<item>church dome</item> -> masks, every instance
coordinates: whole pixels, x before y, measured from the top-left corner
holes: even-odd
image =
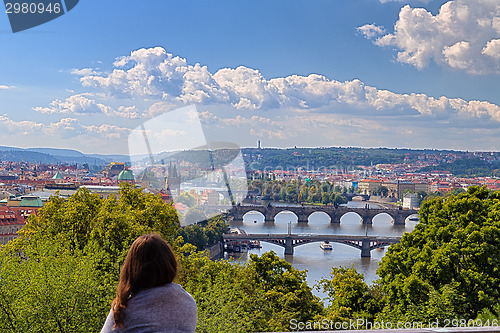
[[[57,173],[51,178],[54,180],[60,180],[64,179],[64,178],[58,170]]]
[[[132,171],[128,170],[122,170],[118,175],[118,181],[134,181],[134,176]]]

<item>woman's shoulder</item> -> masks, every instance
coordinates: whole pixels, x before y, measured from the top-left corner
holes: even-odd
[[[140,292],[136,295],[137,299],[142,299],[146,298],[153,299],[157,301],[163,299],[167,299],[171,302],[174,301],[179,302],[192,303],[196,304],[193,298],[188,292],[183,289],[181,285],[174,283],[168,283],[168,284],[144,290]]]

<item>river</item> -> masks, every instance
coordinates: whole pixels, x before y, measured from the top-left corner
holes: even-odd
[[[244,216],[243,222],[231,222],[230,226],[244,229],[249,234],[287,233],[290,221],[293,234],[303,234],[362,235],[366,233],[371,236],[400,236],[407,232],[411,232],[418,222],[406,220],[406,226],[396,226],[392,224],[392,218],[386,214],[380,214],[375,217],[372,225],[362,225],[360,217],[354,213],[349,213],[343,216],[340,224],[331,224],[328,215],[321,212],[313,213],[309,218],[309,223],[298,223],[295,215],[290,212],[281,212],[276,217],[275,222],[264,222],[263,214],[250,212]],[[300,270],[307,270],[307,283],[312,287],[321,279],[330,276],[331,268],[341,266],[349,267],[353,266],[364,275],[366,283],[370,283],[377,279],[376,271],[380,261],[387,249],[378,249],[371,251],[371,258],[361,258],[360,250],[344,244],[332,243],[334,251],[324,251],[319,247],[320,243],[311,243],[295,247],[293,255],[284,255],[284,248],[270,243],[261,242],[262,249],[250,249],[247,253],[239,254],[234,254],[235,258],[240,258],[244,262],[249,259],[249,253],[261,254],[271,250],[275,252],[281,258],[292,264],[296,268]],[[354,207],[364,207],[366,203],[362,202],[350,201],[347,206]],[[327,296],[323,293],[313,288],[313,293],[322,298]],[[374,204],[368,204],[373,208],[381,208]],[[228,253],[225,258],[229,258]]]

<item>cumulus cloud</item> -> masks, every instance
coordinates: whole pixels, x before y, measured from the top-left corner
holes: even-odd
[[[499,107],[492,103],[449,98],[445,97],[436,98],[421,94],[398,94],[366,85],[359,80],[341,82],[316,74],[305,76],[294,75],[267,80],[258,70],[242,66],[235,68],[223,68],[212,74],[206,67],[199,64],[189,65],[186,59],[167,53],[162,47],[135,50],[128,56],[119,58],[114,62],[115,69],[105,75],[82,75],[82,85],[97,88],[109,98],[132,98],[141,97],[153,103],[141,114],[136,107],[122,106],[115,109],[98,102],[84,94],[74,95],[63,101],[55,100],[46,108],[35,108],[39,112],[52,113],[57,112],[79,114],[97,112],[129,118],[150,117],[181,106],[192,103],[207,105],[214,104],[230,105],[238,110],[260,110],[285,109],[300,112],[324,110],[324,112],[375,115],[417,115],[439,119],[450,118],[470,119],[474,118],[500,120]],[[458,16],[465,22],[469,16],[479,17],[478,10],[471,12],[467,6],[462,6],[462,13],[449,8],[457,5],[450,4],[442,7],[438,19],[424,9],[413,9],[407,6],[402,9],[395,34],[387,34],[377,39],[377,43],[395,43],[405,31],[411,42],[421,44],[419,51],[401,57],[421,67],[434,55],[439,54],[442,61],[455,68],[470,70],[479,65],[472,55],[476,53],[476,41],[461,41],[445,45],[437,52],[430,42],[426,44],[413,38],[412,32],[427,29],[427,37],[437,39],[437,25],[443,29],[444,13],[448,13],[448,34],[458,34],[452,25]],[[494,59],[500,43],[496,40],[490,40],[483,48],[484,57]],[[382,31],[374,25],[360,29],[366,36]],[[405,17],[413,17],[416,25],[403,30],[400,22],[407,22]],[[480,113],[477,108],[477,103],[481,104]],[[463,28],[461,33],[466,34],[467,29]],[[236,118],[230,121],[244,121]],[[482,21],[481,25],[488,25]]]
[[[105,113],[109,112],[109,108],[103,104],[98,103],[93,99],[87,98],[88,94],[77,94],[69,97],[62,101],[58,99],[51,102],[48,107],[34,107],[33,109],[38,112],[48,114],[58,113],[69,114],[101,113],[101,112]]]
[[[500,74],[499,38],[500,34],[500,6],[496,0],[452,0],[442,5],[437,16],[423,8],[413,8],[406,4],[400,11],[399,17],[394,27],[394,32],[378,37],[375,41],[375,45],[394,47],[397,51],[397,61],[408,64],[420,69],[427,67],[433,61],[440,65],[465,71],[472,74]],[[376,32],[373,27],[366,25],[358,28],[368,38],[373,38]]]
[[[63,101],[58,99],[51,102],[48,107],[34,107],[33,110],[46,114],[70,114],[77,115],[103,113],[107,115],[133,119],[140,117],[140,110],[135,106],[125,106],[121,105],[116,108],[98,102],[94,99],[88,98],[92,94],[84,93],[70,96]]]
[[[58,121],[46,124],[33,121],[17,121],[5,116],[0,116],[0,133],[12,133],[26,135],[36,135],[39,137],[45,135],[62,139],[67,139],[85,135],[88,137],[95,137],[101,139],[115,139],[119,138],[124,139],[130,133],[130,129],[121,127],[115,125],[103,124],[98,126],[94,125],[83,125],[78,119],[69,117],[63,118]]]
[[[130,129],[108,124],[103,124],[98,126],[96,125],[82,126],[87,134],[93,136],[91,135],[97,136],[101,138],[108,139],[125,139],[129,135],[131,131]]]
[[[11,119],[6,116],[0,116],[0,124],[6,132],[22,134],[23,135],[28,135],[34,132],[37,132],[43,128],[44,124],[32,121],[23,120],[25,121],[15,121]]]
[[[15,88],[15,86],[1,85],[0,86],[0,90],[7,90]]]
[[[496,59],[500,59],[500,39],[494,39],[490,41],[486,44],[486,45],[481,52],[481,53],[489,56]]]
[[[87,68],[77,69],[75,68],[71,70],[71,74],[77,75],[80,76],[98,75],[101,74],[97,71],[91,68]]]
[[[382,27],[378,26],[374,24],[367,24],[357,28],[358,31],[363,34],[366,38],[370,39],[384,34],[386,30]]]

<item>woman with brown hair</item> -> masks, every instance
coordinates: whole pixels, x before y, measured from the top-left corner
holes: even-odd
[[[130,249],[121,270],[116,297],[112,304],[112,308],[100,333],[114,332],[155,332],[174,333],[195,332],[197,320],[197,308],[193,297],[179,285],[173,282],[177,272],[177,262],[171,248],[158,234],[147,234],[136,239]]]

